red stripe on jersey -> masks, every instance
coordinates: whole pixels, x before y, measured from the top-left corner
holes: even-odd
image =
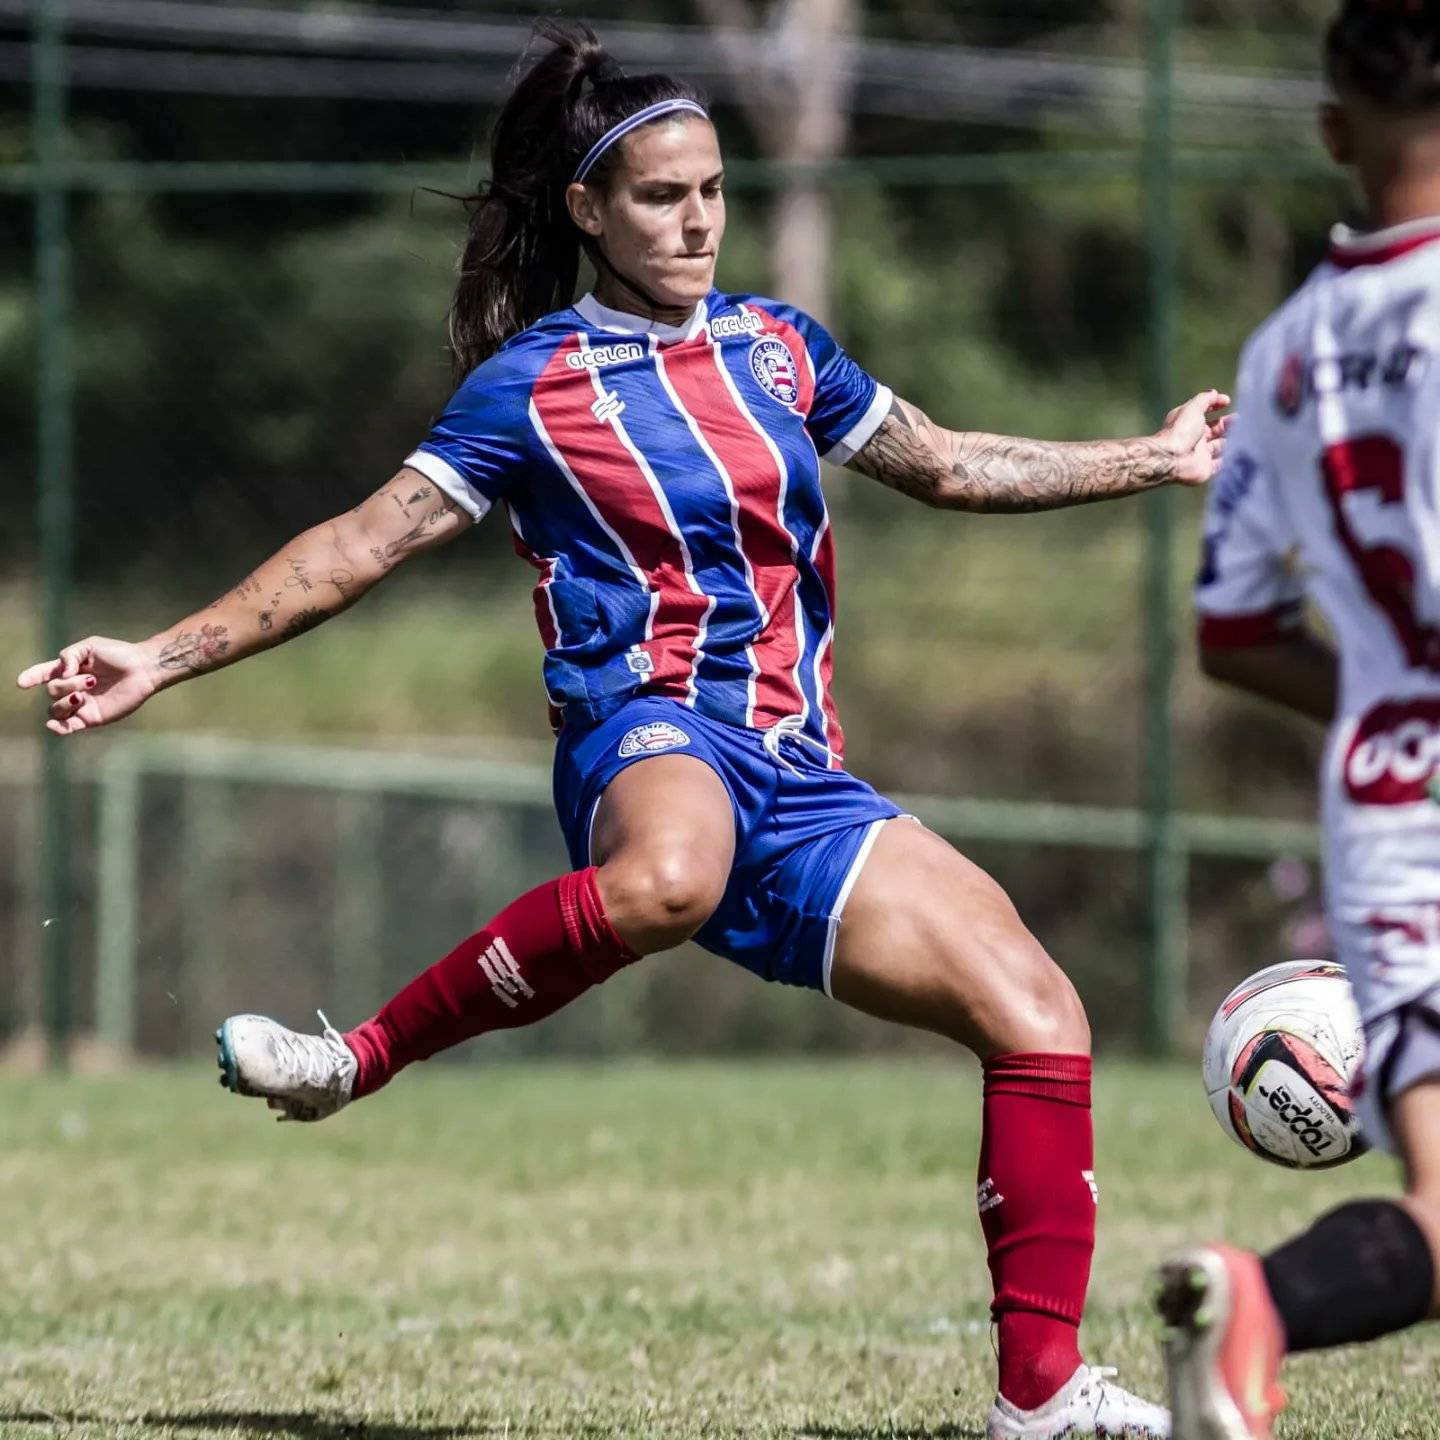
[[[554,650],[559,642],[558,626],[548,591],[552,579],[555,562],[554,557],[542,557],[534,551],[515,533],[512,537],[513,546],[517,554],[541,573],[532,593],[532,600],[538,629],[547,652]]]
[[[749,566],[754,591],[769,621],[751,646],[758,672],[755,677],[755,711],[773,719],[802,712],[807,703],[793,673],[801,655],[796,625],[798,571],[795,563],[794,540],[779,517],[784,475],[775,455],[732,395],[718,347],[704,340],[664,348],[664,368],[678,399],[729,478],[737,506],[738,543]]]
[[[1197,642],[1200,648],[1227,649],[1283,643],[1295,632],[1303,618],[1299,604],[1290,603],[1264,611],[1230,615],[1200,615],[1198,619]]]
[[[815,382],[813,365],[803,338],[793,326],[760,307],[744,307],[759,317],[764,324],[764,333],[774,335],[782,341],[790,352],[797,376],[798,393],[795,408],[801,415],[808,415],[814,402]]]
[[[826,594],[829,617],[829,628],[821,642],[823,649],[817,657],[816,680],[825,719],[826,742],[838,762],[843,760],[845,739],[832,693],[833,661],[833,641],[836,613],[835,551],[832,530],[827,516],[814,555],[814,562]]]
[[[696,660],[698,636],[710,602],[693,590],[687,577],[683,548],[639,463],[620,439],[618,414],[599,421],[592,409],[598,395],[588,367],[573,368],[566,357],[580,353],[579,337],[570,337],[559,347],[535,383],[531,399],[553,445],[602,520],[619,538],[647,578],[653,607],[648,636],[641,646],[654,666],[642,689],[647,693],[688,697]]]
[[[1365,248],[1364,242],[1348,245],[1333,242],[1328,257],[1331,263],[1343,270],[1381,264],[1400,258],[1418,249],[1440,240],[1440,229],[1431,232],[1397,240],[1387,245],[1370,248]]]

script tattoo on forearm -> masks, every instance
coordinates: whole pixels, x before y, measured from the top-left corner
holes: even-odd
[[[206,624],[201,626],[199,632],[179,632],[175,640],[160,650],[158,662],[163,669],[198,673],[213,668],[230,648],[227,626]]]
[[[896,490],[935,507],[994,513],[1017,513],[1059,508],[1126,495],[1161,485],[1175,477],[1176,455],[1154,439],[1066,443],[1050,443],[1013,437],[947,432],[914,407],[897,398],[878,430],[851,462],[856,469]]]

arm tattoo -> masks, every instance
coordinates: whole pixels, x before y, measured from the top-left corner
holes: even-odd
[[[953,432],[942,429],[915,407],[897,398],[878,431],[850,462],[860,472],[931,506],[980,512],[1016,513],[1057,508],[1123,496],[1160,485],[1174,478],[1177,456],[1154,438],[1074,443],[1052,443],[980,433]]]
[[[312,607],[298,611],[286,622],[281,632],[282,639],[288,641],[306,633],[322,624],[331,617],[331,613]]]
[[[158,661],[161,668],[195,674],[214,668],[230,648],[227,626],[204,624],[197,633],[180,631],[174,640],[160,650]]]

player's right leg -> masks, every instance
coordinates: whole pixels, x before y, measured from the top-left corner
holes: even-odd
[[[1198,1246],[1175,1257],[1163,1268],[1158,1306],[1171,1331],[1166,1347],[1175,1440],[1267,1440],[1284,1398],[1277,1381],[1284,1354],[1374,1340],[1440,1314],[1440,1012],[1420,1026],[1418,1043],[1407,1047],[1417,1066],[1410,1082],[1389,1097],[1385,1131],[1405,1163],[1406,1191],[1402,1200],[1364,1200],[1345,1204],[1266,1257],[1221,1245]],[[1371,1073],[1366,1082],[1384,1086],[1385,1080]]]
[[[288,1119],[317,1120],[380,1088],[404,1067],[487,1031],[528,1025],[547,1017],[633,961],[681,943],[703,925],[721,899],[734,856],[735,824],[730,795],[712,767],[691,755],[660,754],[637,760],[610,779],[582,819],[588,846],[597,863],[558,877],[518,898],[387,1002],[374,1017],[343,1036],[328,1025],[322,1035],[299,1034],[261,1015],[231,1016],[217,1032],[222,1083],[237,1093],[265,1098]]]
[[[1166,1412],[1115,1385],[1112,1371],[1086,1364],[1078,1342],[1094,1244],[1098,1196],[1092,1138],[1090,1034],[1082,1003],[1068,979],[1025,926],[1001,886],[940,837],[904,818],[886,823],[846,901],[833,959],[831,992],[837,1000],[882,1018],[934,1031],[973,1050],[983,1062],[981,1145],[977,1198],[993,1284],[999,1393],[985,1424],[988,1436],[1028,1440],[1087,1435],[1164,1438],[1170,1427]]]

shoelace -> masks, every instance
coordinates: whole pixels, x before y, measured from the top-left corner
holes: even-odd
[[[788,738],[806,745],[825,757],[828,765],[831,753],[828,747],[804,732],[804,718],[796,713],[783,717],[772,727],[763,732],[762,746],[775,762],[794,774],[801,774],[798,768],[785,758],[781,750],[782,741]]]
[[[321,1036],[317,1037],[290,1032],[276,1035],[276,1043],[281,1044],[293,1063],[298,1061],[305,1083],[329,1090],[334,1088],[337,1077],[336,1062],[340,1064],[339,1074],[343,1074],[346,1059],[354,1060],[340,1033],[328,1020],[323,1011],[316,1010],[323,1027]],[[270,1108],[279,1111],[276,1118],[279,1123],[317,1118],[316,1108],[299,1102],[272,1099],[268,1103]]]
[[[1077,1400],[1093,1396],[1096,1414],[1105,1400],[1109,1382],[1118,1377],[1118,1369],[1113,1367],[1088,1366],[1088,1373],[1077,1393]],[[1140,1398],[1131,1396],[1116,1386],[1127,1401]]]
[[[332,1026],[323,1012],[316,1010],[324,1028],[320,1036],[303,1035],[287,1030],[278,1030],[273,1039],[298,1071],[304,1084],[327,1090],[333,1086],[336,1074],[336,1060],[342,1060],[349,1053],[339,1032]]]

